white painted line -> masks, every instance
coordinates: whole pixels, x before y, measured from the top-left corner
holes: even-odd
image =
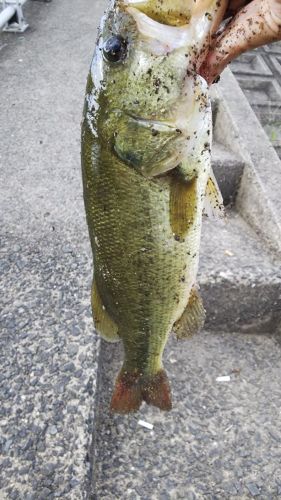
[[[153,429],[153,425],[145,421],[141,420],[139,420],[138,422],[138,426],[139,425],[148,429],[151,430]]]
[[[216,381],[219,382],[229,382],[231,379],[232,378],[228,375],[224,376],[220,376],[216,378]]]

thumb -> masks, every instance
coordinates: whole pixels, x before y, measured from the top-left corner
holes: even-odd
[[[244,52],[262,45],[276,41],[281,40],[281,0],[253,0],[237,14],[218,38],[217,38],[214,46],[210,51],[200,70],[200,73],[210,85],[214,80],[222,71],[230,61]]]

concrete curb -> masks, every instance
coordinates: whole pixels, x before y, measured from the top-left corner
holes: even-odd
[[[222,76],[220,84],[216,92],[219,100],[215,132],[215,138],[226,145],[234,152],[243,157],[246,164],[236,203],[236,207],[241,214],[277,253],[281,256],[281,201],[279,191],[281,179],[281,162],[276,152],[270,143],[268,138],[235,78],[228,68]]]

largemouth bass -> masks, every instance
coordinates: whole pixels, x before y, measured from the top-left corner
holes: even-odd
[[[103,338],[111,342],[122,340],[125,354],[124,364],[117,378],[111,402],[111,410],[122,413],[136,411],[143,401],[164,410],[171,409],[171,392],[167,376],[162,363],[162,355],[169,334],[173,329],[179,338],[188,337],[202,328],[206,314],[196,285],[203,204],[207,196],[212,212],[222,211],[222,199],[211,170],[210,153],[212,132],[210,104],[207,83],[197,73],[208,51],[210,35],[216,30],[225,10],[225,2],[210,0],[112,0],[100,26],[96,48],[87,84],[82,131],[82,164],[85,206],[93,255],[94,275],[92,291],[92,308],[96,329]]]

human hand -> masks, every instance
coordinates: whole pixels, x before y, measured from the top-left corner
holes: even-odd
[[[214,42],[200,70],[200,73],[210,85],[220,74],[230,61],[242,53],[268,43],[281,40],[281,0],[253,0],[249,2],[246,0],[230,0],[226,13],[225,18],[232,17],[224,30],[214,37]]]

